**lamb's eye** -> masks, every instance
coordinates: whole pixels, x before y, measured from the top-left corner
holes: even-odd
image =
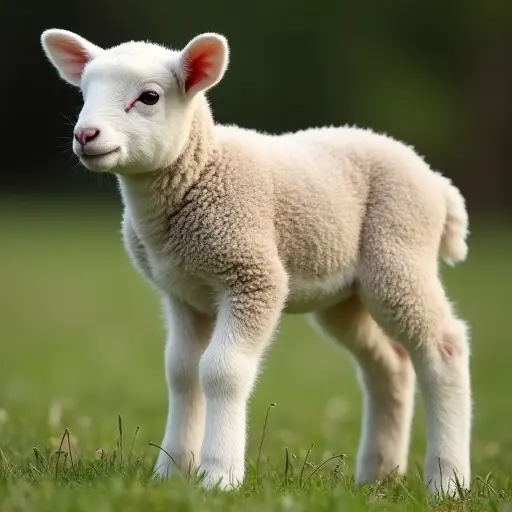
[[[159,99],[159,95],[156,92],[152,91],[146,91],[139,96],[138,100],[143,103],[147,105],[153,105],[157,103]]]

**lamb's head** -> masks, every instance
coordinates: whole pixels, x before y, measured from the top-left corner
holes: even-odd
[[[63,79],[82,91],[84,104],[74,128],[73,151],[87,168],[96,171],[108,171],[121,174],[131,174],[149,172],[170,164],[178,157],[187,141],[194,112],[194,104],[205,91],[213,86],[222,78],[228,64],[228,46],[225,37],[212,33],[202,34],[190,41],[182,51],[174,51],[155,44],[143,42],[129,42],[107,49],[101,48],[72,32],[51,28],[42,33],[41,42],[45,53]]]

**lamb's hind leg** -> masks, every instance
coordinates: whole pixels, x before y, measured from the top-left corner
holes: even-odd
[[[357,297],[353,297],[322,312],[315,313],[312,317],[312,324],[335,342],[343,344],[350,352],[354,358],[358,367],[358,374],[363,393],[363,427],[359,445],[356,469],[356,483],[371,482],[383,478],[393,472],[402,473],[406,472],[414,398],[414,372],[407,352],[402,346],[395,343],[383,333],[363,306]]]
[[[456,489],[458,480],[462,487],[470,487],[470,436],[471,412],[469,361],[469,349],[465,324],[455,316],[437,275],[435,254],[424,247],[413,256],[413,247],[405,251],[401,240],[396,240],[390,230],[383,243],[373,245],[369,239],[363,246],[361,270],[359,276],[362,288],[362,300],[379,324],[392,336],[402,341],[411,356],[415,368],[425,407],[427,424],[427,448],[425,462],[425,480],[431,492],[443,491],[452,494]],[[387,250],[382,251],[384,244]]]

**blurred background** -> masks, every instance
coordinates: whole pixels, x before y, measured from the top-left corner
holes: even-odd
[[[512,43],[512,3],[499,0],[472,0],[465,2],[413,2],[398,0],[393,2],[324,0],[319,2],[272,0],[253,2],[195,0],[194,4],[156,0],[142,3],[131,0],[88,0],[87,4],[58,0],[39,4],[37,0],[15,2],[6,2],[2,9],[7,22],[0,34],[5,79],[1,80],[3,120],[1,124],[2,164],[6,169],[19,168],[21,151],[23,155],[23,172],[1,172],[1,191],[6,194],[69,197],[84,193],[90,201],[112,193],[114,182],[97,187],[97,179],[83,172],[71,173],[69,137],[72,131],[65,118],[73,119],[79,109],[80,95],[70,87],[60,82],[40,51],[39,36],[43,28],[58,27],[74,31],[102,46],[111,46],[130,39],[150,39],[177,49],[183,47],[192,37],[203,31],[219,31],[231,42],[231,66],[222,83],[209,94],[218,122],[233,122],[269,131],[293,130],[319,124],[349,124],[366,125],[408,141],[438,169],[454,178],[468,199],[472,212],[502,211],[511,206],[512,188],[510,129],[512,78],[510,51]]]
[[[276,132],[329,124],[355,124],[388,133],[414,146],[434,168],[451,177],[467,199],[472,225],[469,262],[445,273],[448,292],[473,329],[476,444],[482,472],[506,443],[512,449],[507,375],[512,349],[507,321],[512,253],[512,151],[510,123],[512,116],[512,2],[492,0],[409,2],[262,0],[255,2],[197,0],[190,2],[115,0],[90,0],[86,2],[22,0],[2,3],[3,22],[0,38],[3,72],[0,83],[2,104],[0,179],[0,410],[16,433],[9,447],[23,453],[34,445],[48,443],[47,431],[69,425],[82,445],[92,449],[114,436],[117,412],[141,428],[141,438],[159,441],[165,418],[166,399],[162,363],[163,332],[156,298],[131,267],[122,249],[119,230],[120,206],[115,179],[86,173],[71,153],[72,122],[80,110],[80,93],[60,80],[40,50],[39,35],[46,28],[66,28],[105,48],[130,39],[148,39],[179,49],[201,31],[223,32],[231,44],[231,65],[223,80],[209,95],[216,120]],[[268,441],[280,450],[284,444],[303,448],[319,436],[327,448],[355,453],[361,404],[352,370],[344,358],[333,358],[330,346],[319,344],[300,318],[286,321],[256,394],[252,421],[260,427],[268,402],[278,402],[274,417],[277,433]],[[250,443],[259,443],[259,431],[253,432]],[[416,441],[424,439],[420,423]]]

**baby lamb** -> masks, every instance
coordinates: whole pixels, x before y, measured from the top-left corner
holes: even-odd
[[[247,403],[253,389],[261,361],[283,313],[307,313],[316,329],[348,350],[356,363],[364,399],[363,427],[357,456],[356,483],[373,482],[393,472],[405,473],[407,466],[416,374],[424,402],[428,429],[424,477],[430,492],[452,492],[470,485],[471,400],[468,333],[465,323],[456,316],[438,274],[438,255],[450,265],[466,259],[468,220],[464,198],[446,177],[432,170],[412,148],[385,135],[350,127],[323,127],[276,135],[215,123],[204,93],[222,79],[228,63],[228,41],[216,33],[199,34],[179,52],[148,42],[127,42],[105,50],[69,30],[51,29],[41,33],[43,51],[63,79],[82,91],[84,103],[74,129],[73,150],[85,167],[94,172],[112,172],[117,178],[124,207],[122,230],[124,243],[134,265],[159,293],[166,320],[165,369],[170,398],[163,447],[174,459],[161,452],[154,469],[157,477],[198,468],[204,487],[237,488],[244,479]]]

